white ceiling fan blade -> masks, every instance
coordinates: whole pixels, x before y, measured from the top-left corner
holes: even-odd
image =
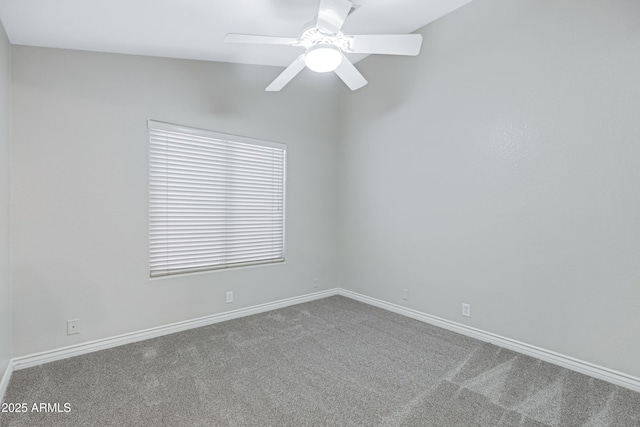
[[[302,54],[281,73],[266,89],[266,91],[279,91],[288,83],[305,67],[304,54]]]
[[[317,22],[317,27],[323,32],[329,34],[336,34],[342,27],[353,5],[349,0],[321,0],[320,5]]]
[[[344,51],[351,53],[374,54],[403,55],[416,56],[420,51],[423,38],[421,34],[407,34],[405,35],[359,35],[349,36],[350,41],[348,47]]]
[[[224,39],[225,42],[230,43],[260,44],[292,45],[296,45],[300,40],[297,38],[293,38],[270,36],[257,35],[239,34],[227,34]]]
[[[352,63],[344,56],[341,64],[335,70],[335,72],[351,90],[356,90],[366,85],[368,82]]]

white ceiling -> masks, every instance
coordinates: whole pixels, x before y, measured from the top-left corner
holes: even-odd
[[[307,23],[314,21],[320,0],[48,0],[0,0],[0,17],[12,44],[167,57],[252,64],[286,66],[300,54],[300,48],[286,46],[225,44],[222,40],[227,32],[298,37]],[[349,16],[343,28],[345,34],[399,34],[412,32],[472,0],[353,0],[360,7]]]

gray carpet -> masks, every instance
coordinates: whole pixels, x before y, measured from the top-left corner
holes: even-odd
[[[70,413],[0,414],[0,426],[141,426],[150,425],[183,426],[305,426],[309,425],[428,426],[640,426],[640,394],[541,361],[342,297],[329,298],[106,350],[15,372],[4,402],[49,403],[71,404]]]

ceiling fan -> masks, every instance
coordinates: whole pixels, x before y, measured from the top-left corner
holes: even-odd
[[[419,52],[422,42],[422,34],[376,35],[345,35],[341,30],[346,19],[354,6],[350,0],[321,0],[316,24],[305,30],[299,38],[278,37],[272,36],[240,34],[227,34],[224,42],[235,43],[287,45],[304,47],[306,51],[296,59],[267,87],[265,91],[279,91],[297,75],[305,66],[316,72],[335,72],[352,91],[367,85],[367,81],[351,62],[345,57],[344,53],[402,55],[416,56]]]

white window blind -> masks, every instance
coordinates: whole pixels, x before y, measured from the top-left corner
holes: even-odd
[[[285,145],[149,121],[150,149],[150,273],[153,277],[231,267],[284,261]]]

